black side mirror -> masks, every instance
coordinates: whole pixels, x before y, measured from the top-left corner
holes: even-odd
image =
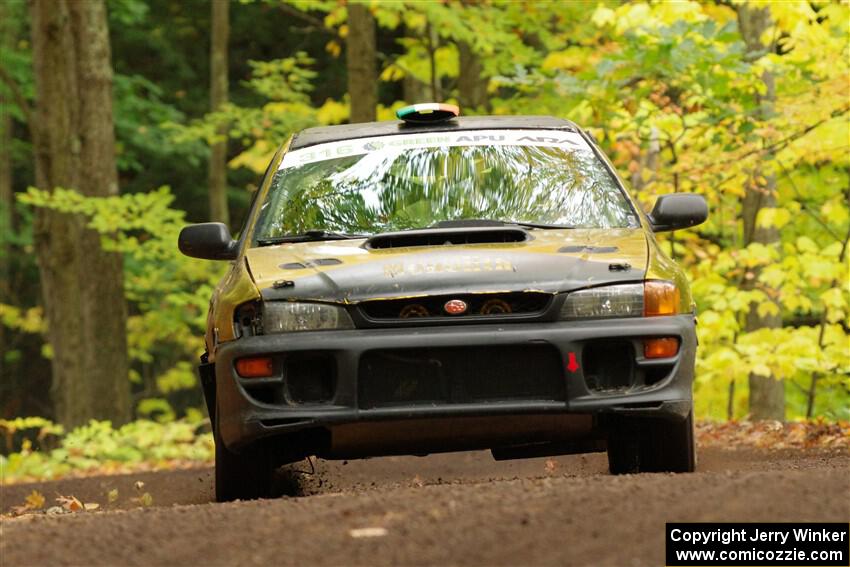
[[[654,232],[670,231],[695,226],[704,222],[708,217],[708,207],[704,197],[696,194],[677,193],[659,196],[649,216],[649,220]]]
[[[181,230],[178,240],[178,248],[184,255],[196,258],[214,260],[234,260],[238,254],[238,243],[232,238],[228,229],[224,223],[210,222],[186,226]]]

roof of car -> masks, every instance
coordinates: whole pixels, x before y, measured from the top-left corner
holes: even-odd
[[[308,128],[296,134],[291,142],[290,149],[297,149],[319,144],[351,139],[389,135],[408,134],[422,132],[439,132],[465,130],[518,129],[552,129],[577,132],[579,128],[573,123],[567,120],[548,116],[466,116],[443,122],[413,125],[400,121],[386,121]]]

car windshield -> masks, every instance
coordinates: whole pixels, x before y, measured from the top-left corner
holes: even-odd
[[[323,144],[289,152],[275,174],[258,219],[253,241],[268,241],[288,235],[317,231],[360,235],[408,229],[426,228],[445,221],[484,220],[577,228],[611,228],[640,226],[634,210],[606,167],[579,135],[567,132],[523,131],[456,132],[444,135],[398,135]]]

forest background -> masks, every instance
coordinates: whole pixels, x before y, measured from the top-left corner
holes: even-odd
[[[679,191],[704,194],[710,205],[710,221],[696,229],[658,236],[664,247],[689,273],[698,308],[699,347],[695,393],[699,420],[807,420],[842,423],[850,419],[850,343],[848,339],[850,203],[850,9],[847,2],[660,1],[656,2],[429,1],[135,0],[8,0],[0,3],[0,427],[3,477],[49,476],[110,462],[209,459],[211,447],[195,366],[200,353],[208,299],[225,266],[180,256],[175,237],[184,224],[219,219],[237,231],[273,152],[295,131],[314,125],[393,119],[395,108],[414,102],[445,101],[460,104],[463,114],[546,114],[572,119],[593,133],[647,211],[658,195]]]

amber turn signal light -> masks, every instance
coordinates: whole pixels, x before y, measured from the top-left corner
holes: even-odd
[[[271,357],[252,357],[238,359],[235,364],[237,373],[242,377],[247,378],[271,377],[273,374],[273,363]]]
[[[672,315],[678,313],[680,298],[680,294],[678,289],[672,282],[666,281],[647,281],[644,285],[644,316]]]
[[[679,343],[678,338],[672,337],[650,339],[644,340],[644,354],[645,358],[650,359],[669,358],[673,357],[678,353]]]

